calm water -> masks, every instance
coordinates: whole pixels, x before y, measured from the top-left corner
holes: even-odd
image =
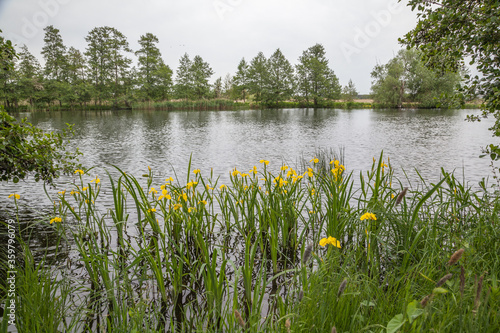
[[[373,156],[378,158],[382,150],[400,176],[404,168],[416,180],[414,168],[418,169],[427,181],[439,179],[441,166],[448,171],[455,170],[460,177],[464,171],[466,180],[473,184],[492,174],[488,159],[480,159],[481,148],[494,141],[488,129],[494,121],[490,118],[479,123],[471,123],[464,121],[467,114],[478,114],[479,110],[382,110],[286,109],[278,110],[164,112],[160,111],[118,111],[90,112],[86,111],[19,114],[36,125],[47,130],[56,130],[64,127],[67,122],[75,124],[76,135],[70,145],[79,147],[84,154],[81,160],[86,166],[100,166],[90,172],[105,180],[104,167],[114,172],[108,164],[112,164],[139,177],[151,167],[159,177],[158,184],[165,177],[174,176],[174,169],[181,180],[186,179],[186,172],[191,154],[193,168],[200,168],[203,175],[208,175],[212,167],[215,175],[221,175],[221,182],[227,180],[229,171],[235,167],[244,171],[248,170],[261,159],[266,159],[277,169],[283,161],[294,165],[303,156],[311,160],[317,148],[345,149],[345,164],[348,170],[365,170],[370,168]],[[21,194],[25,203],[34,209],[50,206],[50,201],[46,198],[41,185],[29,180],[21,184],[2,183],[0,189],[0,205],[12,207],[12,200],[7,200],[7,195],[15,192]],[[68,182],[67,178],[59,180],[59,191]]]

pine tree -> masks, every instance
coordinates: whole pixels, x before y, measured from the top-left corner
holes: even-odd
[[[280,102],[291,98],[294,92],[294,84],[295,80],[294,75],[294,70],[292,66],[279,49],[278,48],[268,61],[269,81],[269,91],[267,103],[276,103],[277,106]]]
[[[185,99],[187,100],[191,98],[193,94],[192,89],[192,74],[191,69],[192,63],[187,52],[181,58],[179,62],[179,66],[176,73],[176,94],[178,98]]]
[[[254,100],[262,104],[265,102],[268,91],[269,74],[267,60],[262,52],[259,52],[257,56],[253,58],[250,64],[248,71],[248,85],[249,93],[254,95]]]
[[[198,99],[208,98],[208,95],[210,90],[209,79],[214,73],[212,69],[207,62],[206,62],[198,55],[194,57],[190,70],[192,81],[192,85],[194,97]]]
[[[329,99],[337,99],[340,97],[341,87],[337,78],[332,69],[329,68],[328,61],[324,47],[320,44],[316,44],[305,51],[299,59],[299,63],[296,68],[298,75],[298,89],[300,96],[308,102],[311,98],[316,108],[321,102],[321,101]]]
[[[248,72],[249,66],[243,57],[242,59],[238,65],[237,71],[234,77],[234,88],[238,98],[242,98],[245,103],[247,95],[248,93],[249,83]]]

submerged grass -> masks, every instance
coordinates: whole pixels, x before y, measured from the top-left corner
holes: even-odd
[[[75,245],[80,262],[57,268],[35,264],[27,247],[22,251],[25,264],[20,266],[15,298],[18,305],[16,324],[21,331],[175,332],[251,332],[272,331],[295,332],[425,332],[433,329],[439,332],[497,332],[500,328],[500,289],[498,285],[500,256],[500,200],[498,194],[482,184],[479,189],[468,188],[443,170],[441,180],[435,184],[422,183],[417,189],[407,181],[394,179],[389,161],[381,154],[369,170],[359,175],[359,189],[353,189],[354,175],[346,171],[341,161],[326,153],[318,153],[298,171],[286,165],[276,167],[263,160],[248,171],[232,170],[227,185],[189,165],[185,182],[169,178],[160,182],[151,169],[142,180],[119,170],[119,177],[107,176],[111,192],[103,194],[99,177],[89,180],[86,174],[79,174],[80,182],[58,196],[51,220],[59,216],[63,220],[52,224],[55,231]],[[98,203],[104,195],[112,195],[113,206],[102,212]],[[79,278],[70,277],[78,266],[84,271]],[[7,293],[3,293],[2,303],[7,301]],[[4,315],[3,332],[8,327]]]

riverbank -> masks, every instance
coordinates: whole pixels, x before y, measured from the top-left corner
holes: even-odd
[[[52,198],[53,212],[39,223],[59,239],[55,247],[61,262],[35,262],[29,247],[27,234],[20,229],[16,250],[19,258],[13,295],[15,302],[15,325],[19,331],[90,331],[163,332],[172,330],[195,332],[235,331],[250,332],[395,332],[399,331],[424,332],[434,329],[440,332],[493,332],[500,329],[500,289],[498,283],[500,267],[500,196],[486,187],[474,191],[445,171],[437,183],[403,187],[404,179],[397,179],[388,160],[381,154],[368,169],[358,175],[351,172],[332,156],[318,155],[305,160],[301,170],[282,165],[271,175],[271,164],[265,159],[242,170],[232,169],[229,182],[220,182],[218,177],[192,166],[179,173],[181,179],[159,176],[150,168],[140,179],[119,170],[119,176],[96,176],[81,170],[76,170],[76,180]],[[101,210],[98,203],[108,197],[112,198],[112,204]],[[360,177],[361,189],[353,192],[353,180]],[[31,198],[11,196],[16,205]],[[8,300],[6,292],[1,300],[4,305]],[[77,252],[72,257],[66,251]]]
[[[17,108],[7,108],[8,112],[54,111],[68,111],[85,110],[89,111],[100,110],[153,110],[176,111],[187,111],[191,110],[198,111],[221,111],[232,110],[273,109],[314,108],[353,109],[376,109],[389,108],[386,105],[375,103],[370,99],[362,100],[356,100],[348,102],[344,101],[323,101],[318,105],[314,105],[314,103],[287,101],[276,104],[264,106],[254,102],[249,102],[235,101],[224,99],[212,99],[214,100],[183,101],[183,100],[155,102],[151,101],[130,103],[128,106],[122,105],[115,106],[111,104],[96,105],[94,104],[73,106],[63,105],[56,105],[40,107],[32,107],[28,105],[22,105]],[[418,103],[403,103],[402,109],[426,109],[420,107]],[[475,103],[467,103],[460,107],[463,109],[476,109],[480,108],[481,104]]]

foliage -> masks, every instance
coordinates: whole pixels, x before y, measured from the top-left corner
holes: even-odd
[[[248,69],[248,85],[249,93],[253,95],[254,100],[259,103],[264,104],[266,99],[267,88],[267,84],[269,79],[269,70],[266,57],[262,52],[259,52],[257,56],[253,58]]]
[[[45,28],[44,45],[41,52],[45,61],[44,74],[47,79],[62,82],[67,80],[67,67],[68,67],[66,55],[67,49],[63,42],[59,29],[57,29],[50,25]]]
[[[269,80],[268,87],[269,91],[266,100],[267,104],[278,104],[289,99],[293,96],[295,90],[294,88],[295,82],[294,73],[294,69],[290,63],[278,48],[268,60],[269,74]]]
[[[245,102],[247,97],[249,81],[248,78],[248,70],[249,66],[243,57],[242,59],[238,65],[237,71],[234,77],[234,86],[237,97],[237,99],[243,99],[243,102]]]
[[[341,87],[338,79],[328,64],[329,62],[326,56],[326,52],[324,48],[321,44],[316,44],[303,52],[299,59],[299,63],[296,67],[297,76],[298,96],[308,103],[311,99],[316,107],[323,101],[329,99],[336,99],[340,98],[341,91]]]
[[[209,78],[213,75],[213,71],[209,64],[203,60],[201,56],[197,55],[191,60],[186,52],[180,59],[179,66],[176,73],[176,84],[175,89],[177,98],[185,99],[188,100],[208,98],[210,91]]]
[[[173,73],[169,66],[165,65],[161,57],[161,52],[155,44],[159,42],[158,38],[154,34],[148,33],[140,37],[139,42],[141,48],[134,53],[138,56],[138,61],[139,65],[138,70],[138,83],[144,99],[161,100],[169,99],[171,92],[173,83],[172,78]]]
[[[493,115],[497,121],[491,129],[496,136],[500,136],[500,58],[497,53],[500,48],[500,36],[498,27],[500,20],[500,8],[497,1],[481,0],[469,0],[463,1],[441,0],[432,1],[418,0],[411,0],[408,5],[414,10],[418,12],[419,21],[416,27],[405,36],[401,41],[410,47],[415,47],[422,52],[426,66],[441,71],[459,71],[467,61],[476,68],[480,75],[466,76],[467,81],[461,92],[461,101],[470,100],[480,96],[484,101],[483,108],[485,117],[489,114]],[[489,150],[493,159],[500,159],[500,147],[491,145]]]
[[[403,188],[408,179],[396,179],[381,153],[369,170],[359,173],[359,180],[329,153],[318,151],[312,159],[306,158],[302,171],[283,164],[275,165],[263,159],[248,171],[231,170],[227,184],[220,184],[220,177],[189,166],[183,179],[158,175],[151,169],[140,179],[120,171],[104,180],[77,169],[79,180],[49,199],[57,203],[45,224],[53,233],[67,238],[78,253],[74,267],[57,265],[61,277],[56,284],[47,284],[49,274],[41,266],[29,265],[23,274],[16,297],[24,303],[17,319],[18,327],[46,327],[61,322],[59,316],[30,301],[24,288],[32,280],[35,299],[62,309],[71,324],[90,331],[168,331],[325,332],[389,331],[424,332],[434,329],[440,332],[496,332],[500,327],[499,248],[500,198],[481,183],[478,189],[470,189],[444,170],[440,182],[428,185],[424,180],[415,187]],[[66,297],[70,291],[81,291],[75,299]],[[75,276],[73,269],[83,273]],[[41,293],[48,287],[49,295]]]
[[[0,111],[0,180],[5,181],[12,179],[15,184],[21,179],[25,179],[32,172],[36,181],[42,180],[48,183],[50,183],[62,173],[72,173],[76,165],[78,152],[67,151],[65,139],[72,133],[71,126],[61,133],[47,133],[29,123],[26,119],[18,121],[13,117],[4,112],[2,107]]]
[[[190,76],[192,80],[191,83],[192,88],[193,98],[200,99],[208,97],[210,89],[209,80],[213,74],[213,70],[208,63],[203,60],[201,56],[198,55],[194,57],[193,61],[189,70],[191,74]]]
[[[128,70],[132,61],[124,55],[124,52],[131,52],[131,50],[125,36],[115,28],[105,26],[92,29],[85,38],[88,44],[85,54],[87,58],[89,69],[89,73],[88,77],[94,86],[93,90],[95,103],[102,103],[102,99],[114,99],[115,106],[119,98],[124,94],[126,89],[125,83],[130,81],[126,79],[128,75]]]
[[[192,72],[190,70],[192,63],[187,53],[185,53],[179,61],[179,65],[176,72],[176,84],[175,89],[177,98],[180,98],[188,100],[192,94],[192,88],[191,84],[192,80],[191,76]]]
[[[460,81],[460,75],[448,72],[446,73],[436,73],[426,68],[423,64],[418,51],[414,50],[402,50],[397,53],[399,54],[384,65],[377,64],[371,74],[374,80],[372,83],[372,93],[375,102],[383,104],[390,107],[396,107],[401,108],[403,103],[414,102],[420,103],[420,107],[426,107],[430,108],[439,106],[448,101],[444,96],[453,94],[455,88]]]
[[[350,79],[348,83],[349,84],[342,88],[342,99],[346,102],[353,102],[354,100],[358,95],[358,93],[354,84],[351,79]]]
[[[45,133],[40,129],[35,127],[25,119],[18,121],[4,111],[4,107],[0,104],[0,181],[11,180],[15,183],[33,173],[36,181],[42,180],[50,183],[62,173],[69,173],[74,170],[79,152],[66,151],[66,144],[65,139],[72,133],[71,126],[61,133]],[[3,62],[2,72],[13,72],[13,67],[11,61],[17,56],[10,42],[0,38],[0,58]],[[32,78],[36,81],[38,67],[32,65],[33,61],[24,47],[21,56],[21,68],[26,75],[26,79]],[[31,96],[32,92],[23,91]]]

